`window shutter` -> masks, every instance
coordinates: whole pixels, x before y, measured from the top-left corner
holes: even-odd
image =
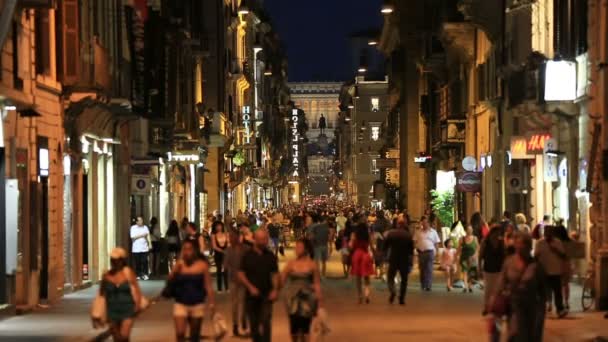
[[[80,48],[79,39],[79,17],[78,0],[62,0],[62,15],[63,53],[63,82],[66,84],[74,84],[77,80],[79,68],[79,52]]]

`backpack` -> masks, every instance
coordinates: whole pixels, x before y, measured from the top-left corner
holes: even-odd
[[[534,228],[531,234],[532,238],[536,240],[539,240],[541,238],[540,234],[541,228],[541,224],[537,224]]]

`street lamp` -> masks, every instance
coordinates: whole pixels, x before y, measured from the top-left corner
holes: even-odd
[[[375,38],[371,38],[373,39],[368,40],[368,45],[371,46],[375,46],[379,43],[378,42]]]
[[[394,5],[389,1],[391,0],[384,0],[384,2],[381,8],[381,13],[386,15],[389,14],[393,13],[394,9]]]
[[[272,74],[272,69],[269,63],[266,67],[264,72],[264,76],[272,76],[273,72]]]

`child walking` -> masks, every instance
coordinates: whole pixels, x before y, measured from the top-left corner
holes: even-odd
[[[446,276],[447,291],[450,292],[452,289],[454,278],[455,273],[456,275],[456,258],[457,250],[453,247],[453,243],[452,239],[448,239],[444,241],[444,249],[443,253],[441,257],[441,267],[444,269]]]

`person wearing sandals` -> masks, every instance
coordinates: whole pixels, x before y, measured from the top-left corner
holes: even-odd
[[[290,333],[294,342],[305,342],[309,341],[310,329],[313,317],[315,316],[321,302],[321,297],[320,272],[318,267],[312,256],[314,248],[309,240],[301,239],[296,242],[295,249],[296,259],[289,261],[281,274],[281,286],[286,288],[286,305],[290,326]]]
[[[130,334],[133,326],[135,314],[139,311],[142,295],[137,281],[137,277],[133,270],[127,266],[127,253],[123,248],[117,247],[112,250],[110,254],[110,270],[103,275],[100,287],[100,293],[106,300],[106,310],[107,319],[110,325],[110,331],[114,341],[121,342],[129,341]]]
[[[189,341],[200,341],[201,331],[205,309],[206,302],[209,310],[214,311],[214,294],[209,269],[209,265],[207,261],[199,257],[196,242],[192,240],[184,240],[182,244],[181,256],[168,278],[168,286],[170,289],[170,294],[174,299],[173,314],[175,327],[176,339],[179,342],[187,341],[186,336],[188,326],[189,328]]]

